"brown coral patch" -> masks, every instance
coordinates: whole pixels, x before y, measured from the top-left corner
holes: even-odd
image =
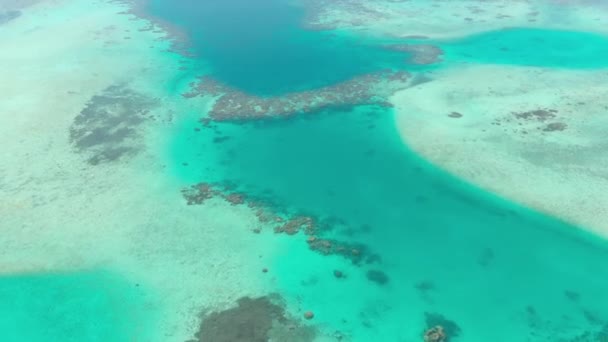
[[[330,229],[342,221],[335,218],[329,218],[325,220],[321,220],[309,215],[288,213],[262,200],[251,198],[242,193],[235,192],[234,186],[230,184],[215,184],[202,182],[180,190],[188,205],[202,205],[209,199],[216,198],[222,199],[233,205],[245,205],[253,210],[259,223],[272,228],[275,233],[280,234],[296,235],[301,232],[307,236],[307,242],[310,249],[324,255],[339,255],[357,264],[364,262],[370,264],[380,262],[380,257],[376,254],[369,253],[365,245],[345,242],[339,240],[319,238],[318,234]],[[254,228],[254,233],[261,233],[261,228]]]

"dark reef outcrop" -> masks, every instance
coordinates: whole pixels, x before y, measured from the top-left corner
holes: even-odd
[[[326,108],[370,104],[392,106],[387,100],[395,91],[409,87],[410,74],[404,71],[383,70],[378,72],[362,75],[340,83],[316,89],[290,93],[279,96],[269,97],[263,97],[249,94],[229,87],[209,77],[203,77],[191,85],[191,91],[182,95],[187,98],[200,97],[213,97],[215,101],[209,113],[209,118],[216,121],[232,121],[284,117],[305,113],[314,113]]]
[[[315,329],[302,324],[287,314],[280,297],[276,296],[264,296],[257,298],[243,297],[237,301],[237,306],[221,311],[212,312],[204,314],[194,341],[207,342],[249,342],[288,341],[306,342],[313,341],[316,335]]]
[[[150,110],[158,105],[158,101],[147,97],[123,86],[110,86],[99,94],[92,97],[85,107],[75,118],[69,130],[70,141],[77,151],[87,156],[87,161],[94,166],[101,163],[116,161],[125,157],[137,154],[141,148],[141,143],[139,130],[144,122],[151,117]]]

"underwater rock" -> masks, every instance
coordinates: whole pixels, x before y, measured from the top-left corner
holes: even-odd
[[[107,88],[90,99],[86,106],[75,118],[69,130],[70,142],[78,152],[88,155],[88,163],[94,165],[114,161],[137,154],[141,149],[142,142],[140,136],[139,130],[145,121],[151,119],[149,112],[159,104],[158,100],[147,97],[123,86],[114,85]]]
[[[209,113],[209,119],[217,121],[232,121],[291,116],[301,113],[312,113],[328,107],[345,106],[372,104],[384,106],[392,106],[387,100],[394,92],[409,86],[410,74],[404,71],[383,70],[378,72],[359,76],[347,81],[333,85],[312,90],[289,93],[281,96],[271,97],[261,97],[253,95],[228,87],[209,77],[201,77],[197,83],[191,84],[191,91],[181,95],[186,98],[191,98],[201,96],[215,98],[215,102]]]
[[[388,283],[389,281],[389,277],[384,272],[377,270],[370,270],[366,273],[367,279],[380,285],[384,285]]]
[[[232,193],[233,194],[229,194],[224,197],[230,204],[235,205],[239,205],[244,203],[244,197],[242,194]]]
[[[436,326],[426,330],[423,337],[424,338],[424,342],[446,342],[447,340],[447,336],[442,326]]]
[[[312,319],[313,317],[314,319],[314,313],[311,311],[306,311],[304,314],[304,318],[308,320]]]

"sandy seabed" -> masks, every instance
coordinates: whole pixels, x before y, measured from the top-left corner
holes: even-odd
[[[536,68],[501,66],[471,66],[439,72],[436,80],[396,94],[393,98],[398,114],[397,121],[405,142],[434,163],[465,179],[482,187],[541,211],[587,228],[600,235],[608,236],[608,211],[605,205],[608,201],[608,159],[605,136],[608,121],[606,104],[608,71],[571,71]]]

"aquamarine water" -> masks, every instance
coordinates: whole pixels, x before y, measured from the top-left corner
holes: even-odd
[[[500,199],[461,182],[426,163],[405,148],[397,133],[391,109],[369,106],[358,106],[349,108],[335,108],[286,120],[214,124],[212,129],[201,127],[196,120],[184,121],[171,146],[174,173],[186,182],[229,182],[250,196],[266,198],[279,210],[295,213],[302,212],[320,218],[331,218],[340,222],[339,228],[323,232],[324,237],[352,243],[361,243],[381,257],[382,262],[353,266],[343,259],[312,254],[301,242],[275,264],[282,293],[302,307],[313,308],[318,315],[315,321],[328,330],[337,330],[356,341],[418,341],[425,324],[425,313],[438,313],[456,322],[462,331],[455,341],[572,341],[586,333],[595,342],[608,319],[608,269],[603,266],[608,259],[608,245],[565,224]],[[187,26],[200,57],[213,66],[212,76],[233,87],[255,94],[281,93],[287,89],[311,88],[379,67],[377,63],[349,69],[350,61],[358,65],[368,52],[346,49],[354,42],[350,41],[325,47],[326,33],[303,33],[297,30],[296,16],[271,24],[289,28],[277,39],[265,29],[258,33],[255,21],[243,20],[224,31],[200,22],[195,29]],[[462,62],[569,68],[606,67],[607,37],[587,33],[517,28],[490,32],[458,40],[422,41],[439,45],[446,51],[441,67]],[[374,59],[394,69],[417,70],[377,47],[386,42],[366,40],[366,48],[375,51]],[[245,16],[233,2],[213,4],[214,15]],[[368,270],[382,270],[391,279],[383,286],[368,280],[365,275]],[[310,55],[319,54],[322,64],[292,57],[293,46]],[[236,37],[243,39],[247,52],[223,48]],[[264,14],[288,8],[278,2],[264,2]],[[337,76],[320,78],[313,71],[319,65],[325,74],[334,66]],[[332,276],[335,269],[348,270],[349,277],[342,281]],[[187,5],[190,12],[207,13],[208,5]],[[238,72],[251,69],[250,60],[258,61],[254,72]],[[277,61],[285,75],[277,76]],[[168,3],[156,2],[160,9]],[[249,36],[237,32],[252,31]]]
[[[530,28],[508,28],[479,34],[462,39],[438,41],[437,42],[446,52],[446,60],[462,61],[474,63],[498,64],[528,66],[577,69],[606,68],[608,64],[607,60],[601,56],[608,56],[608,37],[599,34],[575,31],[536,29]]]
[[[143,304],[148,294],[136,284],[104,270],[79,272],[30,274],[18,274],[0,277],[0,340],[5,342],[82,341],[119,341],[148,341],[154,332],[154,312],[146,311]]]

